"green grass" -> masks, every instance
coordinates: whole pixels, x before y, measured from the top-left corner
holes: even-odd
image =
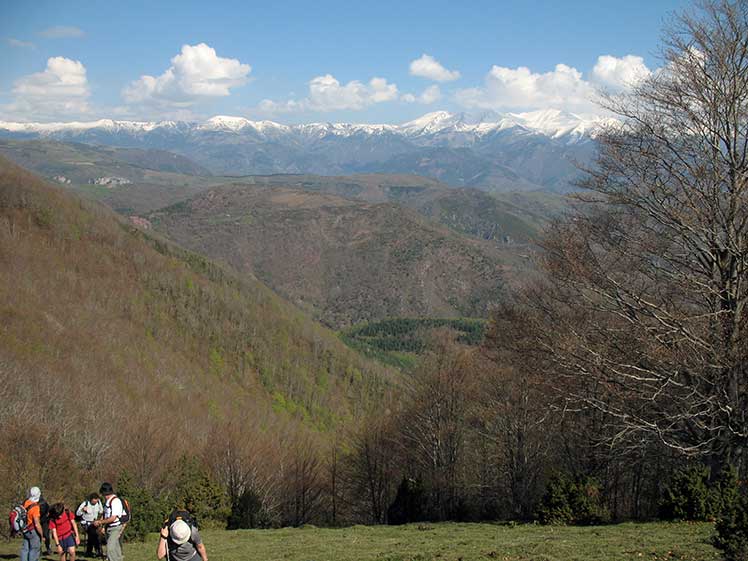
[[[401,527],[372,527],[358,526],[341,529],[325,529],[310,527],[295,529],[231,531],[205,530],[203,537],[211,561],[476,561],[480,560],[521,561],[561,561],[678,560],[699,561],[720,559],[718,553],[708,542],[712,529],[712,524],[674,523],[623,524],[595,527],[560,527],[528,525],[457,524],[414,524]],[[125,558],[129,561],[155,560],[156,534],[152,534],[146,542],[125,544]],[[0,560],[17,551],[21,541],[0,544]]]

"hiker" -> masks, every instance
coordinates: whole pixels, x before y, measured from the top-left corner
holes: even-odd
[[[97,528],[93,523],[103,515],[103,507],[98,493],[91,493],[79,506],[76,512],[76,518],[80,521],[81,525],[86,533],[86,547],[85,556],[90,557],[94,556],[103,557],[101,542]]]
[[[41,541],[43,534],[39,502],[41,497],[41,492],[39,487],[34,486],[29,489],[28,498],[23,504],[23,507],[26,511],[26,524],[23,530],[23,541],[20,553],[20,557],[21,561],[39,561],[41,553]]]
[[[60,561],[65,561],[66,555],[70,561],[75,561],[76,555],[76,546],[80,544],[80,538],[74,515],[65,507],[64,503],[58,502],[51,506],[50,511],[50,529],[52,537],[55,543],[57,552],[60,556]]]
[[[50,506],[42,494],[39,501],[40,511],[40,520],[42,528],[45,548],[45,554],[49,556],[52,554],[51,547],[49,523],[49,516]]]
[[[112,485],[108,482],[103,482],[99,490],[99,494],[104,496],[103,518],[95,520],[93,524],[95,528],[104,527],[106,530],[106,538],[107,552],[106,556],[109,561],[123,561],[123,555],[120,539],[125,525],[120,521],[120,517],[125,514],[122,501],[114,492]]]
[[[208,561],[207,552],[201,538],[196,524],[190,515],[184,511],[174,511],[167,520],[160,531],[160,538],[156,553],[159,560],[167,557],[168,561],[197,561],[199,557],[203,561]]]

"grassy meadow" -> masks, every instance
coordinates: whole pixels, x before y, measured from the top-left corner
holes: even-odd
[[[312,527],[238,531],[206,530],[202,532],[210,561],[474,561],[483,560],[516,561],[567,561],[682,560],[695,561],[720,559],[719,553],[709,543],[713,525],[704,523],[631,523],[593,527],[562,527],[529,525],[445,524],[415,524],[398,527],[378,526],[357,526],[340,529],[326,529]],[[126,543],[124,558],[128,561],[155,560],[157,534],[151,534],[145,543]],[[13,559],[20,546],[20,539],[0,545],[0,559]]]

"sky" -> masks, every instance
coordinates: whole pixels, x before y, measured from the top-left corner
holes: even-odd
[[[149,1],[107,2],[93,1],[0,0],[0,120],[23,122],[88,121],[104,118],[127,120],[202,120],[218,114],[291,123],[317,122],[400,123],[433,111],[506,112],[558,109],[586,115],[601,112],[594,99],[599,91],[624,91],[660,66],[659,49],[662,30],[673,14],[692,7],[686,0],[611,0],[375,1],[336,0],[256,2],[246,1]]]

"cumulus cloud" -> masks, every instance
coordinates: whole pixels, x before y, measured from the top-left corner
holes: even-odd
[[[374,104],[394,100],[398,98],[398,90],[397,85],[388,83],[386,79],[374,76],[367,84],[354,79],[346,84],[341,84],[331,73],[311,79],[308,85],[309,89],[308,96],[300,100],[291,100],[283,102],[277,102],[267,99],[263,100],[258,107],[260,111],[267,114],[309,111],[327,112],[341,110],[359,110]]]
[[[413,60],[410,64],[410,75],[426,78],[438,82],[445,82],[457,80],[460,76],[460,71],[451,71],[447,69],[433,57],[427,54],[423,54],[420,58]]]
[[[171,66],[159,76],[144,75],[124,88],[122,94],[125,101],[131,104],[138,103],[177,107],[188,107],[203,99],[229,96],[231,89],[245,84],[251,71],[250,65],[242,63],[236,59],[220,57],[213,48],[204,43],[192,46],[184,44],[180,53],[171,59]]]
[[[619,91],[627,89],[650,76],[651,72],[645,64],[642,57],[632,55],[628,55],[621,58],[617,58],[609,55],[604,55],[599,57],[597,62],[592,71],[591,77],[592,81],[613,91]]]
[[[579,112],[601,112],[596,102],[599,89],[622,91],[650,74],[640,57],[630,55],[622,58],[607,56],[600,56],[588,80],[584,79],[581,72],[574,68],[564,64],[557,64],[553,71],[538,74],[525,67],[509,68],[494,65],[486,76],[482,87],[464,89],[457,92],[456,100],[465,107],[498,110],[525,110],[551,108]]]
[[[25,41],[14,38],[6,38],[6,43],[13,47],[20,48],[28,48],[35,49],[36,47],[33,42]]]
[[[37,33],[38,35],[48,39],[80,38],[84,36],[85,32],[78,27],[70,26],[53,26]]]
[[[5,113],[15,120],[39,120],[76,117],[89,111],[88,100],[90,93],[85,66],[81,62],[63,57],[53,57],[48,59],[45,71],[24,76],[15,81],[12,91],[15,100],[10,104],[3,107]]]
[[[428,87],[418,96],[409,93],[402,96],[401,100],[408,103],[412,103],[431,104],[441,99],[442,95],[438,85],[433,85]]]

